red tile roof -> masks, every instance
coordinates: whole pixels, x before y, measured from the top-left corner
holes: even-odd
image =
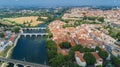
[[[83,58],[81,53],[79,51],[75,51],[75,56],[78,57],[79,57],[79,59],[83,62],[85,62],[84,58]]]
[[[102,58],[100,58],[100,56],[95,52],[91,52],[96,59],[97,60],[102,60]]]
[[[13,42],[14,41],[14,37],[12,37],[8,40],[11,41]]]

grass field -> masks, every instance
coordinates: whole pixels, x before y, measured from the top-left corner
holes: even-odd
[[[12,21],[18,23],[19,24],[23,24],[27,26],[36,26],[41,23],[43,22],[41,21],[37,21],[38,17],[36,16],[30,16],[28,17],[24,17],[12,18],[3,18],[6,20]]]
[[[5,57],[6,57],[8,51],[11,47],[12,46],[7,46],[4,51],[0,52],[0,56]]]

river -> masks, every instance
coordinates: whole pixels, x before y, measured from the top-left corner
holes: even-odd
[[[48,60],[47,56],[46,47],[45,36],[37,36],[39,37],[34,36],[30,37],[31,36],[24,37],[26,36],[21,36],[19,39],[17,44],[12,53],[12,57],[10,58],[14,59],[24,61],[35,63],[41,64],[45,64],[48,65]],[[45,30],[24,30],[25,33],[45,33]],[[7,66],[9,67],[13,67],[15,65],[11,63]],[[39,26],[40,27],[46,27],[46,23],[45,25],[44,23]],[[22,67],[24,66],[18,65],[18,67]]]

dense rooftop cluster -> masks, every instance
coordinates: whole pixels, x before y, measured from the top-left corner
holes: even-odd
[[[63,16],[62,18],[65,19],[78,19],[85,16],[92,17],[90,16],[99,17],[104,17],[105,21],[108,22],[118,24],[120,24],[120,18],[119,20],[120,16],[120,9],[104,10],[96,9],[82,8],[75,8],[68,10]]]
[[[102,47],[103,45],[103,43],[109,43],[107,44],[112,43],[112,45],[115,41],[116,40],[107,35],[103,32],[98,30],[97,28],[104,26],[101,24],[83,24],[80,26],[78,26],[74,28],[75,27],[64,28],[62,26],[67,23],[57,20],[52,22],[51,22],[49,26],[49,28],[51,32],[53,35],[53,40],[58,44],[60,44],[62,42],[70,42],[73,47],[75,44],[83,44],[83,46],[90,47],[96,46],[98,45]]]

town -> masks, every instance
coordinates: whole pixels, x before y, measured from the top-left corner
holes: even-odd
[[[94,62],[96,67],[102,67],[103,64],[105,67],[108,67],[113,66],[109,64],[111,63],[105,64],[104,63],[106,62],[103,60],[111,60],[111,58],[110,58],[112,55],[116,57],[120,58],[120,49],[119,36],[120,32],[119,16],[120,10],[118,9],[104,10],[104,11],[99,9],[81,8],[74,8],[67,11],[66,12],[62,17],[62,19],[58,20],[56,20],[52,22],[48,25],[49,31],[53,34],[52,36],[52,40],[56,43],[57,47],[57,53],[64,55],[68,57],[72,54],[70,53],[72,48],[73,47],[77,46],[73,54],[74,54],[75,60],[70,62],[72,63],[77,62],[78,65],[84,67],[87,65],[88,65],[92,64],[92,60],[88,60],[88,56],[90,59],[90,55],[87,56],[87,60],[86,58],[87,52],[88,52],[93,55],[93,56],[96,60],[96,62]],[[115,36],[114,36],[112,28],[113,29],[119,30]],[[96,50],[97,48],[98,46],[102,51],[105,51],[109,54],[108,55],[104,52],[102,54],[100,50]],[[82,47],[83,50],[77,49],[78,45],[82,46]],[[104,54],[105,55],[106,55],[106,58],[102,56]],[[115,38],[116,35],[119,38]],[[83,48],[84,48],[86,48],[85,52],[84,50]],[[60,62],[57,65],[57,61],[56,63],[56,67]],[[67,63],[67,62],[65,59],[64,61]],[[57,57],[56,60],[58,60]],[[111,33],[112,31],[113,33]],[[113,60],[112,61],[113,63]]]
[[[48,66],[55,67],[120,67],[120,15],[120,8],[104,10],[100,9],[95,9],[88,7],[75,7],[73,8],[65,8],[67,9],[61,8],[56,8],[51,10],[53,10],[54,11],[50,11],[51,9],[28,10],[19,10],[15,12],[11,12],[11,11],[7,14],[3,12],[0,17],[0,57],[4,57],[7,59],[14,59],[25,62],[26,63],[31,62],[35,62],[34,63],[32,64],[30,63],[29,64],[34,65],[38,65],[39,64]],[[9,66],[11,64],[3,62],[0,62],[1,67]],[[17,66],[21,64],[16,65],[16,64],[12,66]],[[40,54],[39,58],[38,54]],[[37,64],[34,64],[35,63],[39,63]],[[16,14],[16,16],[13,15]]]

